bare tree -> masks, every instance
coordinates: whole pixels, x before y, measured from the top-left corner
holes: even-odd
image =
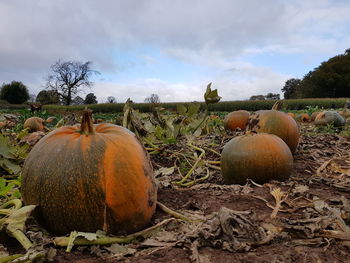
[[[91,61],[84,63],[76,61],[71,61],[63,62],[59,60],[51,66],[51,73],[47,79],[46,88],[51,90],[55,90],[62,100],[66,105],[70,105],[74,96],[81,92],[83,87],[91,87],[93,83],[88,79],[94,74],[99,74],[99,72],[91,69]]]
[[[144,100],[146,103],[156,104],[160,103],[160,100],[158,95],[156,94],[152,94]]]
[[[110,103],[117,103],[116,98],[114,96],[110,96],[108,97],[107,98],[107,102]]]

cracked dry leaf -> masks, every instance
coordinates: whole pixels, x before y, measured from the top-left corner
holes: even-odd
[[[249,251],[253,245],[261,245],[270,242],[277,234],[266,230],[256,221],[255,214],[250,211],[235,211],[222,206],[218,213],[211,218],[204,222],[197,232],[199,244],[202,246],[207,246],[224,249],[232,252],[245,251]]]
[[[5,221],[3,226],[5,226],[6,230],[12,233],[18,230],[22,231],[23,233],[25,230],[25,223],[33,210],[34,210],[36,206],[34,205],[28,205],[16,210],[12,213],[9,216]]]
[[[128,246],[117,244],[112,244],[111,246],[107,247],[105,247],[105,249],[112,253],[115,256],[121,257],[134,255],[137,251],[137,250],[133,248],[129,248]]]

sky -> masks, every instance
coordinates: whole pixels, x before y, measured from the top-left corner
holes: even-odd
[[[350,46],[350,0],[244,0],[54,0],[0,0],[0,83],[8,83],[14,80],[21,81],[28,87],[31,94],[36,94],[43,89],[52,64],[59,60],[68,61],[92,62],[91,68],[101,73],[91,78],[95,85],[79,94],[83,98],[92,91],[100,103],[106,102],[108,96],[114,96],[118,102],[124,102],[129,98],[136,102],[142,102],[153,93],[158,95],[162,102],[202,101],[207,84],[212,81],[212,88],[217,89],[223,101],[248,99],[253,95],[272,93],[280,93],[286,81],[291,78],[300,78],[331,57],[344,53]]]

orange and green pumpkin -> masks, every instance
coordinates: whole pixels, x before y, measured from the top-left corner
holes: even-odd
[[[46,121],[41,118],[37,117],[30,117],[24,122],[23,127],[24,128],[28,128],[30,132],[43,131],[44,129],[44,122]]]
[[[324,125],[333,124],[335,128],[336,127],[339,127],[344,126],[346,122],[345,120],[338,112],[334,111],[323,111],[316,116],[314,123],[316,125]]]
[[[250,114],[248,111],[242,110],[237,110],[239,111],[234,111],[230,113],[227,115],[226,116],[224,120],[224,126],[226,130],[234,131],[238,128],[240,128],[242,130],[244,130],[248,121]]]
[[[157,194],[152,167],[149,159],[143,147],[132,132],[122,127],[106,123],[93,125],[91,111],[85,110],[81,125],[61,127],[49,133],[36,144],[28,155],[24,165],[22,174],[23,178],[21,192],[25,205],[37,205],[37,218],[52,234],[61,235],[74,231],[94,232],[100,230],[113,234],[124,234],[140,230],[148,224],[155,210]]]
[[[247,126],[248,130],[253,131],[260,133],[268,133],[276,135],[282,139],[289,147],[292,153],[295,152],[299,142],[300,134],[299,128],[297,122],[290,116],[283,112],[275,110],[262,110],[255,112],[257,113],[250,117],[250,121],[255,118],[256,122],[254,126],[248,127]]]
[[[302,113],[298,115],[297,118],[299,121],[304,123],[312,121],[311,120],[311,118],[309,114],[305,113]]]
[[[277,136],[272,134],[260,133],[250,133],[233,138],[225,145],[221,155],[221,168],[224,181],[227,184],[244,184],[248,178],[258,183],[265,183],[271,180],[280,180],[282,181],[288,179],[291,173],[293,165],[293,159],[291,151],[284,141]]]

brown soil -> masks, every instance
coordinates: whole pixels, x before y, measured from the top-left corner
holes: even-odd
[[[243,187],[232,188],[223,186],[219,171],[213,170],[209,179],[190,188],[176,188],[172,186],[159,185],[158,200],[168,207],[179,212],[183,211],[208,215],[224,207],[238,211],[254,211],[258,221],[269,221],[272,209],[266,205],[265,199],[269,204],[274,205],[274,199],[270,193],[272,188],[280,187],[284,191],[288,192],[290,196],[290,203],[284,204],[282,208],[283,212],[278,212],[277,219],[293,219],[304,218],[306,209],[303,205],[315,197],[325,200],[329,204],[335,204],[339,198],[350,199],[350,188],[338,187],[333,180],[338,177],[329,170],[326,174],[315,176],[320,166],[332,158],[344,158],[343,168],[348,165],[350,160],[349,156],[350,144],[348,139],[335,135],[326,134],[316,136],[304,135],[294,157],[295,161],[294,170],[290,179],[285,182],[272,182],[260,186],[250,183]],[[298,245],[291,239],[277,239],[260,246],[254,246],[246,252],[230,252],[224,249],[209,246],[205,247],[198,247],[199,258],[194,259],[190,243],[181,243],[170,247],[166,247],[143,253],[137,253],[132,256],[125,256],[119,259],[100,248],[95,251],[87,247],[75,247],[71,253],[66,253],[64,249],[58,249],[53,262],[85,262],[89,263],[104,262],[127,262],[140,263],[163,262],[195,262],[199,263],[216,262],[224,263],[229,262],[311,262],[350,262],[350,247],[335,238],[323,238],[319,244],[306,245],[302,243]],[[163,159],[159,154],[153,160],[155,167],[171,167],[173,163],[165,154]],[[170,216],[157,209],[152,224],[154,224]],[[11,253],[18,252],[14,243],[7,240],[6,245]],[[298,186],[308,186],[307,190],[299,192],[294,190]],[[218,160],[216,155],[211,155],[210,160]],[[215,150],[220,151],[220,146]],[[170,149],[174,152],[178,149]],[[0,237],[0,241],[4,241],[4,239]],[[303,126],[304,130],[309,127]],[[138,250],[141,249],[135,245]]]

